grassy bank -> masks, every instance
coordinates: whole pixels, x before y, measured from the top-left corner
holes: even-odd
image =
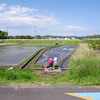
[[[65,40],[47,40],[39,39],[37,40],[33,39],[35,40],[30,39],[26,39],[25,41],[25,39],[17,40],[18,39],[15,40],[11,39],[13,40],[7,39],[3,40],[0,40],[0,45],[5,45],[9,44],[7,45],[12,44],[44,44],[42,45],[49,44],[55,44],[57,42],[60,44],[76,44],[76,46],[79,42],[80,41],[76,41],[70,40],[71,41]]]
[[[28,69],[22,69],[24,70],[19,69],[7,70],[3,68],[0,68],[0,83],[3,84],[8,84],[12,82],[19,82],[17,83],[22,82],[30,82],[36,80],[37,80],[38,77],[39,76],[34,73],[34,70]]]
[[[67,80],[73,84],[74,85],[100,85],[100,53],[97,51],[95,51],[91,49],[89,49],[87,44],[80,44],[78,49],[77,50],[75,54],[72,58],[69,64],[69,66],[72,70],[69,71],[69,76],[68,74]]]
[[[56,83],[57,82],[59,81],[55,80],[56,79],[59,77],[66,75],[66,73],[60,73],[60,74],[56,72],[57,73],[52,73],[38,72],[33,71],[35,70],[29,69],[28,68],[26,69],[21,70],[23,69],[17,69],[7,70],[3,68],[0,68],[0,85],[4,85],[14,83],[12,82],[20,84],[18,83],[29,83],[33,84],[36,83],[34,84],[41,83],[48,84],[52,85]]]

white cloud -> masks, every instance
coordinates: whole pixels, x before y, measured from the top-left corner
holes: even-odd
[[[41,23],[45,24],[48,25],[46,24],[51,25],[49,24],[54,25],[52,24],[56,25],[54,24],[60,24],[60,23],[56,21],[57,20],[52,17],[44,16],[38,15],[39,18]]]
[[[16,14],[20,14],[28,12],[31,12],[38,11],[38,9],[35,9],[31,8],[33,9],[25,7],[20,7],[18,4],[17,6],[13,6],[9,7],[9,9],[8,14],[12,14],[10,15]],[[6,11],[5,13],[7,13]]]
[[[41,10],[32,8],[24,7],[19,6],[21,5],[13,6],[9,6],[5,3],[0,5],[0,26],[4,27],[8,27],[10,35],[14,34],[14,35],[18,34],[22,34],[21,33],[26,35],[27,34],[32,33],[33,35],[34,30],[34,26],[35,24],[37,28],[37,32],[42,35],[45,33],[54,35],[58,34],[56,35],[71,35],[80,31],[88,30],[87,29],[86,27],[76,26],[64,26],[53,17],[53,15],[49,14],[48,15],[48,16],[44,14],[45,15],[41,15]],[[56,34],[53,34],[54,33]]]
[[[69,30],[76,31],[82,31],[87,30],[87,27],[75,26],[66,26],[65,30]]]
[[[56,19],[50,16],[45,16],[44,14],[44,16],[39,14],[39,10],[37,9],[24,7],[18,6],[20,5],[14,6],[8,6],[5,4],[1,4],[1,8],[2,7],[6,6],[6,10],[0,13],[0,25],[3,26],[1,25],[6,25],[8,27],[18,28],[21,27],[19,28],[23,27],[22,28],[26,26],[29,27],[33,27],[33,25],[37,25],[37,27],[41,27],[41,28],[49,26],[48,27],[51,25],[56,25],[60,23],[56,21]]]
[[[7,5],[4,3],[0,5],[0,10],[3,10]]]

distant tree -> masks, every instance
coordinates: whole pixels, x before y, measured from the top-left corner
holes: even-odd
[[[24,37],[27,39],[31,39],[31,37],[32,36],[28,35]]]
[[[21,39],[25,39],[25,36],[21,35],[20,38]]]
[[[86,37],[93,38],[100,38],[100,35],[90,35],[92,36],[88,36]]]
[[[36,39],[42,39],[42,38],[39,34],[38,36],[37,34]]]
[[[21,35],[17,35],[15,36],[9,36],[8,39],[34,39],[36,38],[29,35],[25,36],[23,35],[19,36]]]
[[[13,39],[13,36],[9,36],[8,39]]]
[[[0,39],[7,39],[8,37],[8,33],[3,31],[0,31]]]
[[[51,35],[47,35],[43,36],[44,39],[48,39],[51,38]]]

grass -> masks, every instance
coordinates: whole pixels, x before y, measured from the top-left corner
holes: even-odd
[[[15,82],[31,82],[32,80],[32,82],[38,79],[39,76],[38,75],[34,73],[34,70],[28,69],[22,69],[24,70],[19,69],[7,70],[3,68],[0,68],[0,82],[5,82],[3,83],[8,82],[6,83]]]
[[[30,39],[19,39],[21,40],[17,39],[19,40],[15,39],[16,40],[12,39],[6,39],[8,40],[4,39],[6,40],[0,40],[0,45],[5,45],[9,44],[7,45],[12,44],[44,44],[42,45],[49,44],[53,44],[54,46],[55,43],[64,44],[77,44],[75,45],[79,44],[79,41],[75,41],[71,40],[70,41],[66,40],[45,40],[41,39],[37,40],[32,39],[34,40]]]
[[[50,80],[46,80],[46,79],[42,77],[33,70],[31,69],[26,68],[28,69],[22,69],[24,70],[20,69],[17,69],[7,70],[3,68],[0,68],[0,83],[7,84],[5,83],[10,84],[12,82],[22,83],[27,82],[32,82],[30,83],[39,82],[43,82],[48,83],[52,81]]]
[[[43,67],[43,65],[41,64],[33,64],[33,67]]]
[[[43,65],[41,64],[33,64],[33,67],[41,67],[42,69]],[[54,67],[55,67],[55,65],[51,66]],[[57,66],[58,66],[58,65],[57,64]]]
[[[98,52],[91,49],[89,49],[87,44],[80,44],[79,47],[76,52],[75,55],[74,55],[69,63],[69,67],[72,69],[69,71],[69,74],[67,78],[67,79],[71,84],[76,85],[83,85],[81,86],[90,85],[100,85],[100,54]]]
[[[7,70],[3,68],[0,68],[0,85],[9,85],[13,83],[16,84],[18,84],[23,83],[21,84],[25,83],[23,84],[28,83],[35,84],[35,85],[43,83],[45,87],[45,84],[53,85],[57,85],[56,83],[63,82],[67,81],[65,80],[66,76],[59,76],[59,73],[55,72],[56,73],[51,73],[39,72],[35,72],[34,70],[30,69],[26,68],[28,69],[22,69],[24,70],[20,69],[17,69]],[[44,73],[45,75],[46,76],[41,75]],[[59,85],[61,85],[61,84],[57,84]],[[63,74],[62,72],[61,74]],[[47,77],[49,78],[46,78]]]
[[[76,45],[74,44],[78,45],[80,41],[74,40],[62,40],[62,43],[65,44],[71,44],[74,45],[72,44]]]
[[[80,59],[82,60],[78,59],[76,60],[72,60],[70,64],[70,66],[73,66],[71,67],[72,69],[73,70],[69,71],[68,79],[69,78],[71,83],[73,83],[73,85],[100,85],[100,61],[98,60],[94,60]]]

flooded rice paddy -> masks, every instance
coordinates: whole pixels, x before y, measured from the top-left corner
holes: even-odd
[[[47,46],[43,46],[29,45],[13,45],[11,46],[1,46],[0,49],[0,66],[6,66],[11,65],[12,66],[17,65],[24,61],[24,60],[30,56],[38,50]]]
[[[58,58],[57,63],[61,60],[68,55],[76,48],[78,47],[76,46],[62,46],[54,48],[53,48],[46,51],[40,58],[37,62],[37,64],[41,64],[45,65],[46,61],[47,63],[50,57],[54,58],[54,55],[58,56],[56,57]],[[67,65],[68,59],[63,65],[62,67],[65,67]]]
[[[48,46],[42,46],[38,45],[40,46],[34,45],[13,45],[11,46],[1,46],[0,49],[0,66],[11,66],[18,65],[22,62],[27,58],[37,51],[38,50],[42,48],[46,47]],[[77,46],[61,46],[59,47],[53,48],[48,50],[45,52],[44,53],[37,62],[37,64],[41,64],[45,65],[46,61],[47,63],[50,57],[54,57],[54,55],[56,55],[58,59],[57,62],[57,63],[73,51]],[[62,67],[66,66],[66,65],[68,61],[68,59],[63,65]]]

